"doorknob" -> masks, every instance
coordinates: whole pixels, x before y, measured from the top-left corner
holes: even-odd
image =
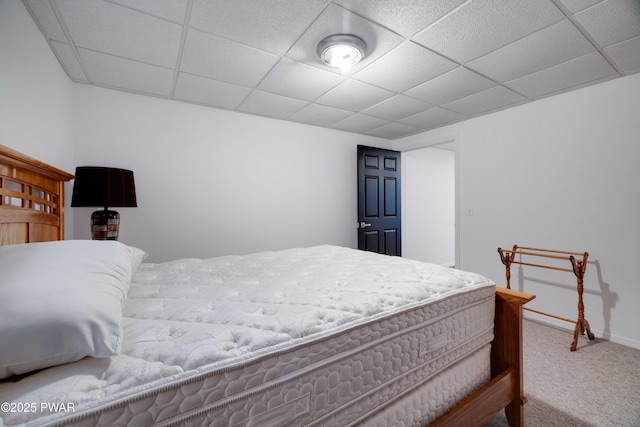
[[[373,224],[362,222],[361,221],[358,225],[358,228],[364,228],[369,227]]]

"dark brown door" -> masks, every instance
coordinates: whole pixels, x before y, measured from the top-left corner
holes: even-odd
[[[401,256],[401,219],[400,202],[401,198],[400,185],[400,152],[363,146],[358,146],[358,249],[376,252],[389,255]]]

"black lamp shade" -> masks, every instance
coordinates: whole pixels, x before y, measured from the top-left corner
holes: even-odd
[[[104,207],[104,210],[93,212],[92,217],[92,239],[97,240],[118,240],[120,218],[118,212],[109,210],[108,207],[137,207],[134,179],[133,172],[129,170],[104,167],[76,167],[75,179],[71,207]]]
[[[122,169],[103,167],[84,166],[76,168],[74,185],[71,204],[72,207],[122,207],[137,207],[137,203],[136,196],[133,171]]]

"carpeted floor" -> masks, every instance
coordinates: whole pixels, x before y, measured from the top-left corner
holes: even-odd
[[[577,351],[571,352],[569,348],[574,333],[526,320],[523,325],[524,333],[524,379],[525,395],[528,401],[525,407],[525,427],[640,427],[640,351],[597,338],[591,342],[586,336],[580,336]],[[501,413],[490,422],[487,427],[508,427],[505,416]]]

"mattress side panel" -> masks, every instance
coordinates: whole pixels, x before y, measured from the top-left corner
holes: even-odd
[[[460,300],[474,301],[446,314],[432,316],[443,307],[424,307],[352,330],[316,346],[306,347],[233,370],[218,374],[122,405],[91,417],[91,425],[138,422],[142,418],[159,425],[272,426],[348,425],[361,419],[416,389],[423,387],[437,375],[487,345],[493,338],[493,298],[478,300],[474,297],[461,295],[452,299],[451,305],[457,305]],[[437,386],[441,397],[433,397],[439,404],[430,406],[429,416],[443,411],[442,396],[448,396],[453,403],[464,398],[469,390],[480,385],[476,375],[460,379],[470,383],[450,389]],[[480,377],[486,382],[490,373],[489,360],[482,367]]]
[[[428,382],[423,383],[411,393],[403,394],[378,410],[374,411],[353,425],[372,427],[382,427],[402,425],[420,427],[431,423],[454,407],[459,401],[472,394],[490,379],[490,372],[486,370],[486,365],[490,360],[490,346],[485,346],[454,365],[440,372]]]

